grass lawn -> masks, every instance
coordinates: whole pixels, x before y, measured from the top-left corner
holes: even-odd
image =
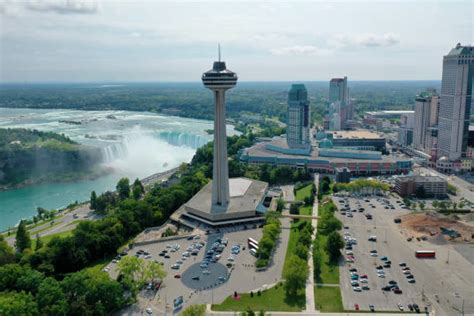
[[[309,221],[309,219],[301,219],[297,222],[292,224],[286,253],[285,258],[285,262],[284,267],[282,272],[282,276],[284,276],[286,271],[288,268],[288,260],[291,255],[294,254],[296,246],[298,242],[299,237],[299,233],[298,226],[304,221]],[[296,200],[304,200],[305,196],[310,196],[312,187],[312,185],[308,185],[296,191]],[[299,209],[299,214],[304,215],[312,215],[312,206],[301,206]]]
[[[54,237],[67,237],[72,235],[72,230],[67,230],[69,231],[66,231],[58,233],[45,236],[41,237],[40,238],[43,243],[43,245],[45,245]],[[35,249],[36,247],[36,238],[32,238],[32,249]]]
[[[316,283],[335,284],[339,284],[339,269],[338,265],[329,264],[329,257],[327,253],[324,248],[326,244],[327,236],[320,234],[317,235],[316,241],[320,250],[318,254],[322,257],[321,264],[321,274],[319,277],[315,275]]]
[[[315,301],[316,309],[322,312],[343,312],[344,310],[342,302],[342,298],[340,292],[340,287],[331,287],[327,286],[323,287],[319,286],[315,286],[314,292],[315,296]]]
[[[298,223],[295,223],[291,224],[291,229],[289,237],[287,249],[285,257],[285,263],[282,272],[282,277],[284,276],[287,269],[289,268],[288,261],[291,255],[295,253],[295,249],[298,242],[299,236],[299,234]]]
[[[296,191],[295,198],[296,200],[300,201],[304,201],[304,198],[310,196],[311,194],[312,184],[310,184]]]
[[[305,294],[304,290],[295,297],[287,298],[283,286],[277,286],[262,292],[260,297],[255,292],[253,297],[250,297],[250,294],[240,294],[240,300],[235,300],[231,297],[226,298],[222,304],[212,305],[212,310],[217,311],[245,311],[249,309],[257,312],[261,310],[268,311],[296,312],[301,311],[305,308]]]
[[[312,207],[311,205],[309,206],[303,206],[299,208],[299,214],[302,215],[312,215]],[[308,220],[310,219],[306,219],[304,220]]]

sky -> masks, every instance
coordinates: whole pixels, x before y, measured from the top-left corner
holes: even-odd
[[[116,1],[52,0],[0,0],[0,82],[66,82],[199,81],[202,73],[212,67],[212,62],[217,59],[217,43],[222,45],[222,57],[228,68],[237,72],[241,81],[287,81],[296,80],[311,81],[328,80],[333,77],[349,76],[349,80],[441,80],[442,58],[459,42],[465,45],[472,45],[474,41],[474,1],[348,1],[276,1],[160,1],[142,0]]]

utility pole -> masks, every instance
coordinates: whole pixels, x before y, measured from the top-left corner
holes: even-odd
[[[446,264],[449,264],[449,255],[450,253],[448,248],[447,259]]]

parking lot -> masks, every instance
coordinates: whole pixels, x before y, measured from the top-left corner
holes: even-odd
[[[266,271],[256,272],[254,267],[255,257],[250,254],[247,245],[247,241],[249,237],[259,241],[262,233],[261,229],[252,227],[244,230],[242,226],[234,229],[228,228],[206,235],[203,230],[195,239],[187,238],[159,242],[140,247],[136,247],[130,251],[130,255],[141,249],[149,253],[146,260],[157,260],[163,263],[167,274],[162,286],[155,294],[152,290],[141,292],[139,301],[140,309],[151,308],[154,315],[162,315],[173,310],[173,299],[183,295],[184,303],[184,308],[190,304],[219,303],[235,291],[239,293],[252,291],[263,286],[270,285],[280,280],[289,233],[289,219],[282,219],[282,230],[280,242],[277,247],[274,257],[274,262]],[[191,254],[197,249],[196,244],[203,245],[196,255]],[[133,309],[123,313],[129,315],[139,313]],[[223,252],[213,251],[213,247],[217,250],[220,244]],[[184,252],[189,252],[189,256],[183,256]],[[163,251],[167,251],[165,255],[160,255]],[[208,261],[207,265],[202,263]],[[113,263],[111,270],[113,274]],[[176,310],[177,314],[181,310]]]
[[[357,304],[361,310],[368,310],[371,303],[376,310],[394,311],[402,309],[407,312],[409,305],[417,304],[422,312],[427,305],[430,310],[432,304],[441,315],[450,315],[459,314],[464,300],[464,313],[474,312],[473,292],[474,276],[474,266],[456,251],[453,245],[435,245],[427,241],[407,241],[393,220],[410,211],[403,208],[401,200],[394,198],[357,198],[333,197],[340,211],[337,215],[347,229],[343,230],[346,241],[356,240],[352,248],[343,250],[346,263],[340,268],[340,280],[343,302],[345,309],[354,309]],[[415,250],[436,250],[436,259],[419,259],[414,256]],[[369,241],[370,236],[375,237],[376,241]],[[342,211],[348,205],[350,211]],[[449,263],[445,260],[449,252]]]

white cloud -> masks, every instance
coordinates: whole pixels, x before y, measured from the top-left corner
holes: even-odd
[[[336,36],[334,40],[330,41],[333,46],[337,47],[387,47],[396,45],[400,42],[399,38],[396,34],[392,33],[377,34],[371,33],[364,33],[362,34],[355,34],[349,35],[345,34]]]
[[[95,14],[98,10],[97,2],[89,0],[37,0],[33,1],[30,1],[25,4],[25,8],[32,11],[43,12],[51,12],[61,14]]]
[[[296,45],[294,46],[290,46],[278,48],[274,48],[270,50],[273,55],[290,55],[311,56],[326,56],[331,55],[333,51],[331,49],[321,48],[315,46],[309,45]]]

